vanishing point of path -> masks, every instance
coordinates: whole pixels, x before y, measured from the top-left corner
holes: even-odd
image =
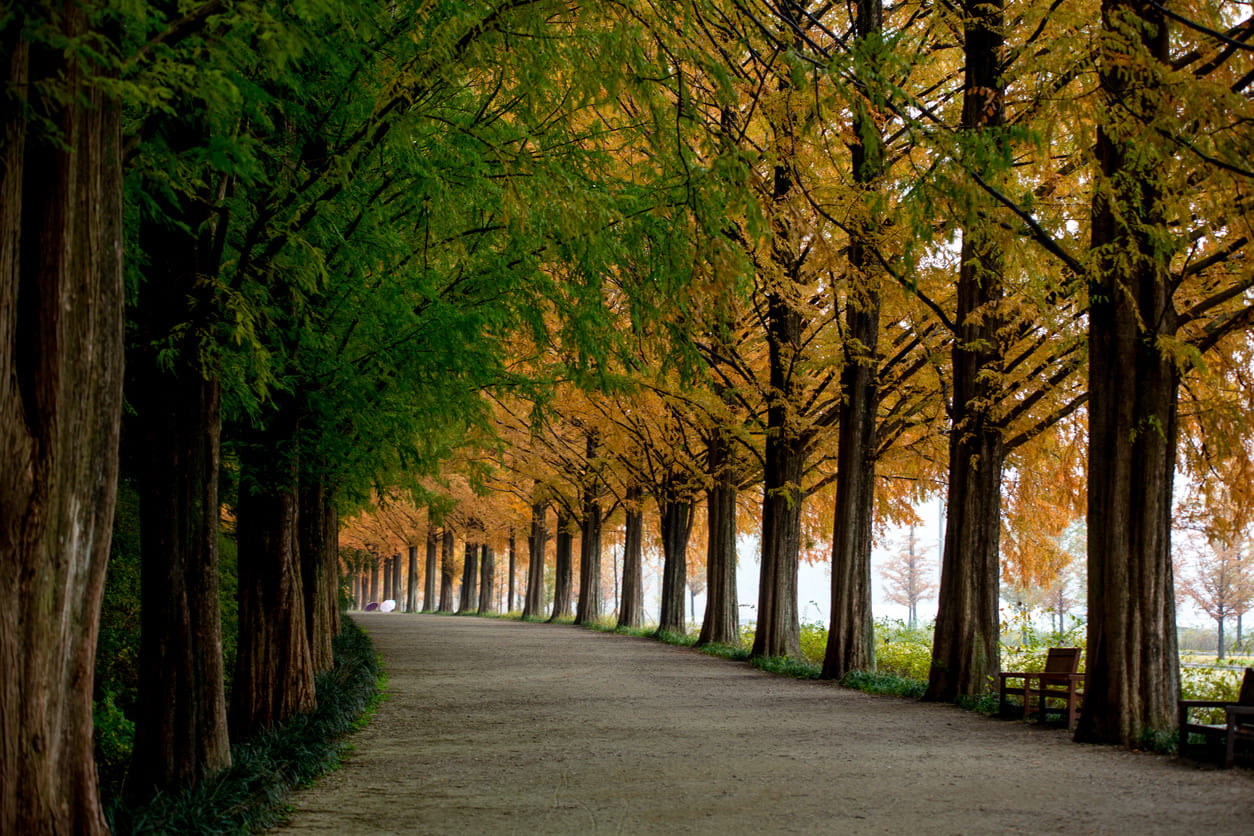
[[[825,683],[785,679],[683,648],[572,627],[471,618],[392,614],[354,615],[381,651],[389,679],[388,696],[369,725],[354,737],[355,751],[340,770],[295,797],[291,830],[332,833],[563,834],[720,834],[819,833],[961,834],[1010,833],[1123,834],[1254,834],[1254,778],[1248,770],[1223,771],[1162,757],[1071,743],[1067,732],[980,717],[953,707],[871,696]]]

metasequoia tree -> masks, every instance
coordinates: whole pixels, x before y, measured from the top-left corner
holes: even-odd
[[[1224,639],[1225,619],[1246,613],[1254,603],[1254,554],[1250,551],[1248,541],[1230,546],[1212,543],[1197,548],[1186,572],[1175,579],[1192,601],[1217,624],[1217,659],[1224,660],[1226,649]]]
[[[104,9],[93,3],[34,3],[6,8],[0,27],[3,138],[0,145],[0,445],[0,576],[7,591],[0,626],[0,832],[34,834],[107,832],[98,796],[92,734],[92,687],[97,629],[116,493],[122,374],[122,144],[114,68],[99,61],[113,51],[101,28]]]
[[[906,607],[908,611],[908,626],[913,630],[917,624],[917,609],[920,602],[933,598],[938,587],[932,580],[932,563],[927,554],[928,548],[918,548],[913,526],[909,530],[905,549],[892,557],[879,569],[885,583],[884,596],[887,601]]]

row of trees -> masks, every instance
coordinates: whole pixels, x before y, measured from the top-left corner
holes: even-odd
[[[605,520],[622,514],[625,558],[620,618],[639,619],[638,558],[647,504],[663,545],[662,627],[683,626],[687,546],[703,500],[708,538],[704,642],[734,635],[736,532],[752,526],[762,545],[755,655],[798,652],[797,562],[831,549],[833,612],[825,676],[873,666],[869,552],[876,519],[906,519],[912,499],[947,488],[947,521],[929,699],[948,700],[983,691],[997,667],[999,577],[1050,574],[1051,543],[1080,506],[1088,521],[1089,683],[1081,739],[1125,742],[1172,724],[1178,687],[1169,534],[1176,467],[1227,499],[1210,505],[1218,538],[1243,528],[1250,300],[1251,21],[1206,0],[1174,12],[1151,0],[832,4],[757,0],[592,3],[521,0],[396,3],[40,0],[0,16],[4,105],[0,176],[0,572],[11,599],[0,615],[1,831],[103,830],[92,767],[89,680],[117,473],[129,470],[141,489],[144,637],[132,793],[139,797],[192,784],[229,763],[229,743],[308,707],[336,628],[337,523],[387,492],[408,496],[434,529],[475,520],[498,553],[503,529],[529,533],[524,611],[538,615],[549,509],[556,513],[555,609],[598,618]],[[230,704],[226,705],[216,610],[217,533],[223,504],[235,518],[240,560],[240,647]]]

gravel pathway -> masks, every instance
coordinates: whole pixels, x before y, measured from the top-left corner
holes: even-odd
[[[1226,771],[1163,757],[1072,743],[1067,732],[986,718],[948,706],[870,696],[826,683],[786,679],[684,648],[565,626],[445,616],[355,613],[376,644],[389,676],[388,696],[369,725],[354,737],[355,752],[340,770],[293,798],[294,818],[283,830],[336,833],[625,834],[895,833],[904,834],[1063,833],[1070,834],[1254,834],[1254,776],[1246,769]]]

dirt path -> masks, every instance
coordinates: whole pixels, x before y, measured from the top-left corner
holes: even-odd
[[[390,694],[369,726],[355,737],[356,752],[340,770],[295,798],[291,830],[349,833],[668,833],[980,834],[985,833],[1254,834],[1254,778],[1248,770],[1221,771],[1155,756],[1073,744],[1065,732],[984,718],[946,706],[874,697],[828,684],[778,678],[739,664],[642,639],[602,634],[571,627],[443,616],[366,614],[354,616],[372,635],[387,667]]]

